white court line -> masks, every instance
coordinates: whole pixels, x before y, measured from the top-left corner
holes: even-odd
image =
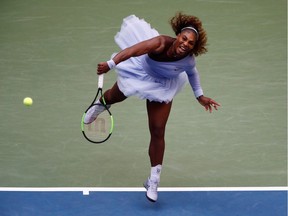
[[[91,192],[135,192],[146,191],[146,189],[141,187],[0,187],[0,191],[13,192],[78,192],[88,193]],[[288,191],[288,186],[280,186],[278,187],[159,187],[157,191],[172,192],[183,192],[204,191],[220,191],[218,192],[225,191]]]

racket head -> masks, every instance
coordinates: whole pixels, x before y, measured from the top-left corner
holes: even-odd
[[[86,111],[82,116],[81,127],[82,132],[85,138],[92,143],[96,144],[100,144],[103,143],[110,138],[111,135],[114,127],[114,124],[113,117],[107,106],[102,104],[92,104]],[[92,110],[96,108],[105,110],[97,116],[95,120],[88,124],[84,123],[84,119],[87,112],[92,109]]]

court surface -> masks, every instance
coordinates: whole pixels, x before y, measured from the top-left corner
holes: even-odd
[[[159,215],[163,216],[168,215],[186,216],[187,215],[212,216],[216,215],[229,216],[233,215],[258,216],[285,216],[287,211],[287,188],[274,188],[196,188],[161,188],[159,192],[160,202],[152,203],[146,200],[144,193],[144,189],[138,188],[30,188],[6,189],[0,193],[0,210],[3,216],[21,215],[25,216],[50,215],[58,216],[63,215],[75,216],[102,215]]]
[[[253,215],[285,215],[287,211],[287,2],[283,0],[125,0],[68,0],[1,0],[0,5],[0,182],[1,214],[10,215],[39,214],[56,215],[92,215],[100,209],[102,215],[117,214],[116,210],[143,215],[148,212],[163,215]],[[195,58],[205,95],[222,104],[220,110],[209,115],[198,103],[188,85],[175,98],[166,130],[166,147],[160,188],[168,190],[160,192],[159,202],[154,205],[146,201],[143,189],[139,189],[149,174],[150,168],[148,154],[149,135],[145,102],[133,97],[111,108],[115,123],[114,131],[110,139],[103,145],[94,145],[87,142],[81,134],[80,121],[83,113],[94,97],[97,89],[96,67],[98,62],[110,59],[111,54],[120,50],[114,42],[114,36],[119,30],[123,17],[133,14],[143,18],[162,34],[174,36],[168,21],[178,11],[199,16],[208,35],[208,54]],[[93,191],[84,196],[81,188],[135,188],[140,191],[103,192]],[[105,75],[104,90],[110,88],[116,80],[115,72],[111,71]],[[22,104],[23,98],[29,96],[35,101],[32,107],[26,107]],[[54,190],[67,187],[71,191],[41,192],[43,188]],[[172,188],[185,188],[189,191],[173,191]],[[247,192],[233,188],[249,188]],[[196,191],[205,187],[212,190]],[[31,191],[16,191],[25,188]],[[253,188],[262,189],[253,192]]]

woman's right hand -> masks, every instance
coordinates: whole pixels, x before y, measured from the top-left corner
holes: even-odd
[[[107,63],[108,62],[100,62],[97,67],[97,74],[99,75],[105,73],[107,73],[110,69]]]

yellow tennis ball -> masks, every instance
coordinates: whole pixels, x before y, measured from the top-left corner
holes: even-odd
[[[27,106],[31,106],[33,103],[33,102],[32,98],[28,97],[26,97],[25,99],[24,97],[23,104]]]

